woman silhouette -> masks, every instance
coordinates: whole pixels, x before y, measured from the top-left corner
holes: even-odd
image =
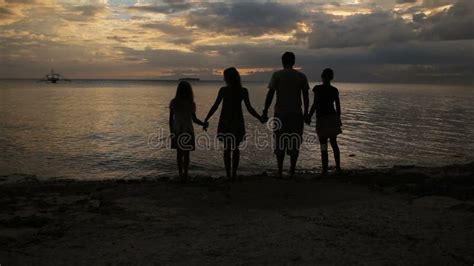
[[[232,67],[224,70],[224,80],[227,86],[220,89],[216,100],[214,104],[211,108],[205,120],[206,124],[218,108],[221,102],[223,103],[219,120],[217,137],[224,145],[224,162],[226,170],[226,177],[234,180],[237,176],[237,171],[240,157],[239,144],[244,140],[245,134],[245,127],[242,106],[242,101],[244,101],[246,107],[250,114],[262,122],[262,118],[254,109],[251,105],[249,98],[248,90],[242,87],[240,75],[236,68]]]
[[[314,112],[316,111],[316,130],[319,140],[321,148],[322,168],[322,173],[327,175],[328,169],[328,139],[330,140],[336,164],[336,171],[340,172],[340,153],[337,141],[337,135],[342,133],[341,127],[342,123],[340,118],[341,114],[339,95],[338,89],[330,84],[334,77],[333,69],[325,68],[321,76],[323,84],[321,85],[316,85],[313,90],[314,94],[314,100],[309,114],[305,121],[309,125]]]

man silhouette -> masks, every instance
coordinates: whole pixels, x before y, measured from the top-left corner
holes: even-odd
[[[289,171],[290,178],[294,177],[304,126],[304,119],[307,115],[308,111],[309,99],[308,95],[309,87],[306,76],[293,68],[295,61],[295,55],[291,52],[285,52],[282,56],[283,69],[278,71],[274,72],[268,86],[269,90],[266,97],[265,106],[262,117],[268,120],[268,110],[272,102],[275,92],[277,97],[274,112],[275,121],[274,136],[274,150],[276,155],[278,167],[278,178],[282,178],[283,168],[285,153],[289,155],[291,159],[290,173]],[[301,108],[302,103],[301,96],[303,96],[304,114]]]

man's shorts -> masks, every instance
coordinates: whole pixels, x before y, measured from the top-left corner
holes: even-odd
[[[279,113],[275,115],[274,142],[274,150],[275,154],[279,154],[298,155],[301,143],[302,143],[302,138],[304,126],[304,117],[302,113]]]

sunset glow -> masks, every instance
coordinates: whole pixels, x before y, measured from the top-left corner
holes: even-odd
[[[227,66],[237,66],[248,79],[260,80],[267,78],[270,72],[279,67],[279,57],[286,49],[297,53],[297,64],[313,79],[317,79],[319,70],[327,65],[336,68],[345,81],[393,81],[403,77],[408,81],[414,81],[427,74],[443,77],[452,82],[453,73],[459,78],[454,81],[472,83],[474,1],[467,0],[423,1],[384,0],[346,1],[228,1],[189,1],[151,0],[147,1],[39,0],[24,1],[16,0],[0,0],[0,78],[38,78],[53,67],[72,78],[130,78],[163,79],[180,77],[186,75],[210,79],[221,79],[215,75]],[[383,70],[393,72],[386,76]],[[374,76],[374,70],[381,74]]]

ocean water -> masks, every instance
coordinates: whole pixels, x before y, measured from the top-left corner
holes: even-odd
[[[175,151],[166,147],[168,132],[168,106],[175,93],[177,82],[155,81],[131,81],[83,80],[60,84],[37,83],[33,80],[0,80],[0,175],[16,173],[33,174],[41,177],[89,179],[157,177],[176,174]],[[434,166],[474,161],[474,88],[460,86],[397,84],[364,84],[334,83],[340,92],[342,111],[343,133],[339,138],[342,168],[369,168],[390,167],[394,165],[411,165]],[[250,136],[241,153],[241,174],[248,174],[275,170],[276,162],[270,145],[257,145],[253,136],[258,135],[271,144],[271,131],[245,112],[247,132]],[[220,176],[224,174],[221,147],[210,142],[205,147],[192,152],[190,175],[203,175]],[[320,168],[319,146],[315,137],[315,121],[305,128],[305,143],[302,148],[298,168],[317,172]],[[198,115],[202,120],[213,103],[222,82],[193,82]],[[243,85],[249,89],[252,104],[258,111],[262,110],[267,89],[264,82],[247,82]],[[203,135],[200,126],[194,125],[200,141],[208,139],[212,141],[215,136],[219,111],[211,118],[209,131]]]

